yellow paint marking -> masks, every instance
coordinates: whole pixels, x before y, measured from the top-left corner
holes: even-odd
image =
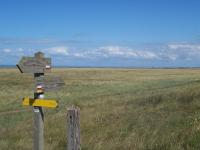
[[[28,97],[24,98],[23,99],[23,105],[28,106],[37,106],[46,107],[53,108],[58,107],[58,104],[56,100],[42,99],[37,99],[33,100],[35,99],[31,99]]]

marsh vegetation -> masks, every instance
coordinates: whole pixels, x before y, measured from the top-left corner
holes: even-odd
[[[66,84],[62,90],[45,93],[46,98],[56,98],[59,102],[59,108],[55,109],[45,109],[45,150],[62,150],[66,149],[66,110],[70,105],[75,104],[81,108],[81,128],[82,150],[170,150],[196,150],[200,149],[200,70],[194,69],[54,69],[51,74],[54,75],[59,75],[63,77]],[[17,69],[0,69],[0,149],[5,150],[31,150],[33,142],[32,139],[33,135],[32,130],[33,115],[31,107],[26,107],[22,106],[22,98],[26,96],[33,97],[33,79],[32,75],[20,74]]]

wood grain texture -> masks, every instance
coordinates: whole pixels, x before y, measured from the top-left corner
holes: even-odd
[[[37,150],[44,150],[44,131],[43,112],[42,107],[34,107],[34,148],[32,149]]]
[[[44,116],[42,107],[35,106],[34,109],[34,142],[33,149],[36,150],[44,150]],[[35,79],[39,78],[45,75],[43,74],[45,73],[35,73],[34,76]],[[38,99],[40,94],[36,93],[34,93],[34,99]]]
[[[60,77],[56,76],[43,76],[41,77],[40,77],[35,80],[35,84],[38,85],[40,85],[44,88],[45,92],[56,90],[57,90],[64,86],[65,84],[64,80]]]
[[[18,67],[22,73],[45,73],[50,71],[50,69],[47,69],[46,66],[51,66],[51,58],[46,58],[30,57],[22,57],[20,61],[17,66],[18,66]]]
[[[80,132],[80,130],[79,115],[79,111],[80,109],[76,107],[72,107],[68,109],[68,113],[67,118],[68,123],[67,142],[67,150],[81,150]]]

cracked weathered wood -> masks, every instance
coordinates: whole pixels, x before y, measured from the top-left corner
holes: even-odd
[[[43,76],[41,77],[36,79],[35,82],[36,85],[40,85],[44,88],[45,92],[53,90],[57,90],[64,86],[65,84],[64,80],[60,77],[54,76]]]
[[[34,110],[34,143],[33,147],[34,145],[34,150],[44,150],[44,116],[42,107],[35,106],[33,110]],[[34,76],[35,79],[39,78],[45,75],[43,74],[45,73],[35,73]],[[36,93],[34,93],[34,99],[38,99],[40,94]]]
[[[18,64],[17,65],[18,69],[23,73],[42,73],[49,72],[50,70],[51,62],[51,58],[44,58],[44,54],[40,52],[36,53],[34,57],[22,57]]]
[[[68,120],[68,128],[67,145],[68,143],[67,147],[67,150],[81,150],[80,132],[79,115],[79,110],[81,109],[74,107],[72,107],[68,109],[67,122]]]

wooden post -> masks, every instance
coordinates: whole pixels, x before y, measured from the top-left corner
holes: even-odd
[[[80,134],[80,130],[79,115],[79,110],[80,110],[79,108],[75,108],[73,105],[72,107],[68,109],[67,122],[68,120],[68,137],[67,142],[68,140],[67,144],[68,142],[67,150],[81,150]]]
[[[55,78],[50,81],[49,80],[45,80],[44,75],[45,72],[49,72],[51,69],[51,58],[46,58],[44,57],[44,53],[40,52],[36,52],[34,57],[22,57],[19,62],[16,66],[17,66],[21,73],[30,73],[34,74],[34,77],[36,85],[34,95],[34,99],[27,98],[23,98],[23,105],[28,106],[34,106],[33,112],[34,112],[34,140],[33,149],[36,150],[43,150],[44,148],[44,116],[42,107],[51,107],[55,108],[59,104],[54,100],[40,100],[44,98],[44,90],[56,89],[64,85],[64,80],[63,80],[59,78]]]
[[[34,107],[34,150],[43,150],[44,148],[44,130],[43,132],[44,126],[44,116],[42,107]],[[43,74],[45,73],[35,73],[34,76],[35,79],[40,77],[45,75]],[[34,99],[38,99],[41,94],[35,92],[34,95]]]

